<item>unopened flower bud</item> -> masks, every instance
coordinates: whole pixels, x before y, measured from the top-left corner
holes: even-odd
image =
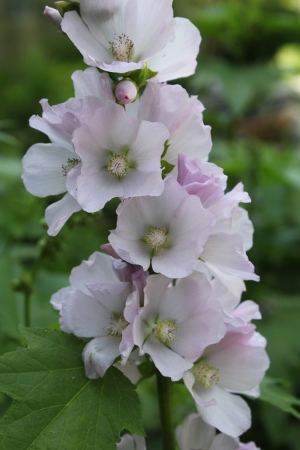
[[[62,17],[58,11],[54,8],[53,8],[46,6],[44,12],[45,15],[49,17],[54,24],[60,29],[61,29],[61,25]]]
[[[132,81],[128,80],[121,80],[117,85],[115,89],[115,96],[118,101],[123,104],[128,104],[134,102],[137,96],[137,88],[135,84]]]

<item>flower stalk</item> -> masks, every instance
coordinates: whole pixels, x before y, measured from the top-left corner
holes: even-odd
[[[159,370],[156,370],[157,387],[159,404],[160,415],[163,450],[175,450],[176,446],[175,441],[173,414],[173,403],[172,394],[173,388],[171,379],[163,376],[162,375]]]

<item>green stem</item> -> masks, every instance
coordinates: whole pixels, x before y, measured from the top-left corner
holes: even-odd
[[[25,327],[30,327],[30,299],[31,295],[29,293],[25,293],[24,302],[24,321]]]
[[[163,450],[175,450],[176,446],[175,441],[173,418],[172,391],[172,382],[170,378],[163,377],[161,373],[156,369],[157,387],[159,400],[159,404],[162,436]]]

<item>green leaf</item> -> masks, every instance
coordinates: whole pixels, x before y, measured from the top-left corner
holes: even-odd
[[[300,419],[300,412],[294,407],[300,407],[300,399],[298,399],[292,395],[291,395],[281,386],[284,384],[282,380],[274,379],[266,376],[260,386],[261,393],[260,395],[260,399],[271,404],[281,410],[288,413],[292,414],[296,418]]]
[[[172,170],[176,166],[164,160],[161,160],[161,165],[163,170],[162,173],[162,177],[165,178]]]
[[[143,69],[139,69],[128,73],[129,74],[125,74],[124,78],[128,78],[132,80],[138,87],[141,87],[145,85],[147,81],[157,75],[158,72],[155,72],[151,70],[145,65]]]
[[[131,433],[144,435],[142,423],[139,398],[131,382],[116,368],[110,368],[102,379],[91,380],[85,377],[81,354],[85,344],[74,336],[55,330],[22,327],[21,331],[28,344],[28,348],[19,348],[14,352],[4,355],[0,360],[0,389],[14,399],[11,407],[0,422],[0,448],[7,450],[42,450],[46,449],[75,450],[115,450],[121,431],[125,428]]]
[[[67,1],[58,1],[54,3],[61,16],[65,16],[64,15],[66,12],[75,10],[79,15],[80,11],[80,7],[79,2],[70,1],[66,0]]]

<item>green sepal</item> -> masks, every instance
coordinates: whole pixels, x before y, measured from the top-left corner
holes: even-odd
[[[60,16],[64,16],[65,13],[69,11],[73,11],[75,10],[79,15],[80,11],[80,5],[78,2],[70,1],[66,1],[58,1],[54,2],[55,6],[60,14],[62,15]]]
[[[164,146],[164,150],[161,156],[161,158],[165,158],[164,157],[166,154],[170,145],[171,144],[167,141],[169,140],[165,141]]]
[[[159,72],[155,72],[151,71],[146,64],[143,69],[140,69],[132,72],[131,75],[127,78],[129,78],[133,81],[134,81],[137,86],[140,87],[144,86],[148,80],[154,77]]]
[[[112,72],[107,72],[112,81],[116,84],[120,81],[122,81],[118,78],[123,75],[121,74],[120,74]],[[106,72],[102,70],[98,68],[98,69],[101,73],[105,73]]]
[[[115,83],[117,83],[125,79],[129,80],[136,84],[137,88],[139,88],[144,87],[148,80],[152,78],[158,74],[158,72],[155,72],[149,69],[145,63],[143,69],[140,69],[124,73],[107,72],[109,76],[113,81]],[[104,71],[100,70],[101,74]]]
[[[172,170],[176,166],[164,160],[161,160],[161,165],[163,170],[162,171],[162,177],[165,178]]]

